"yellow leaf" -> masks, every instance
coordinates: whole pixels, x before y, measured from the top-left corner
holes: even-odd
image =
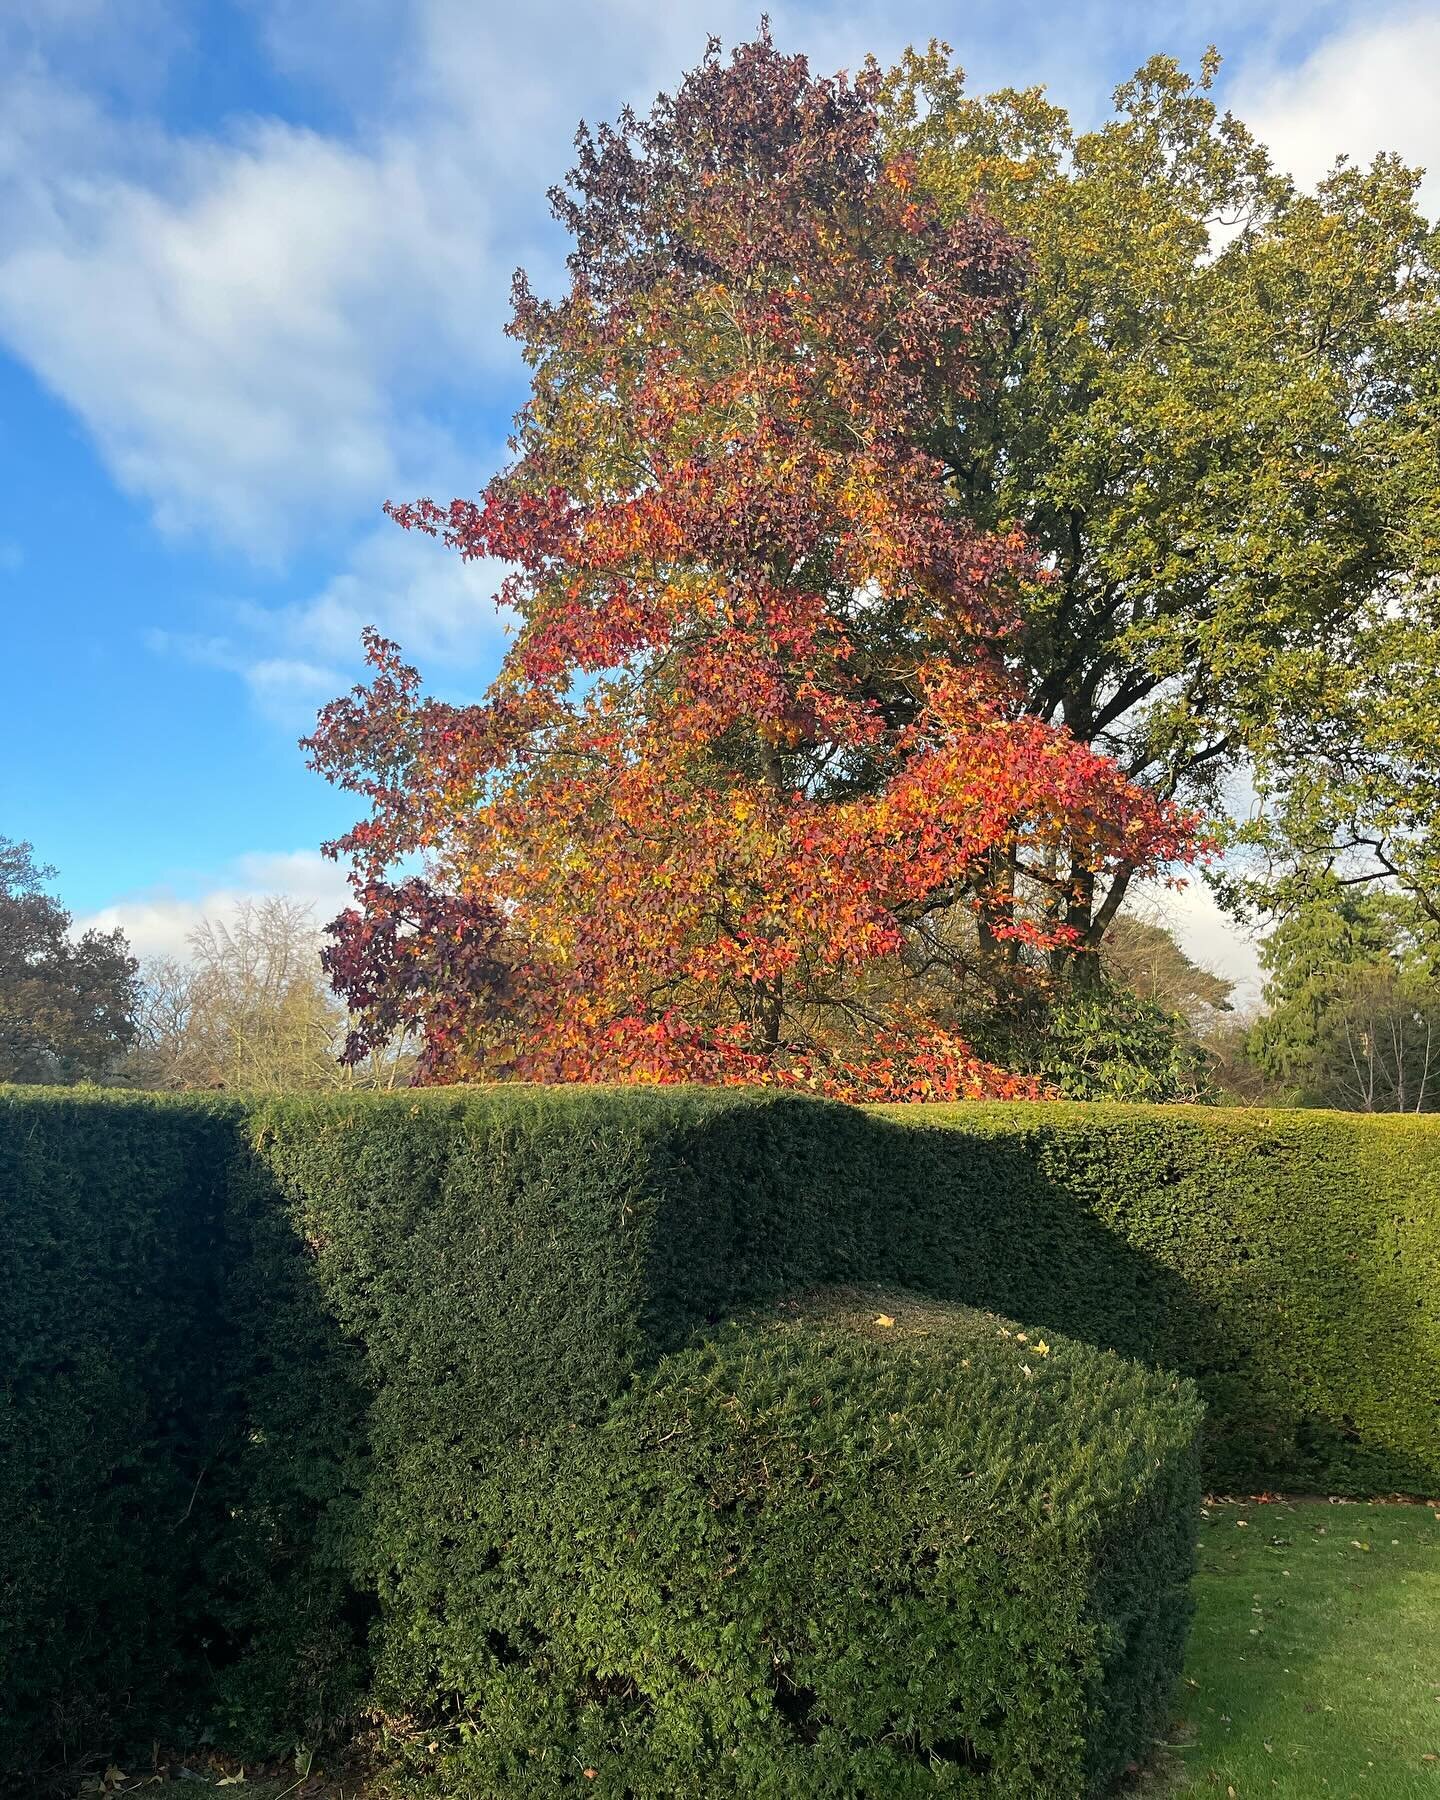
[[[874,1323],[879,1326],[886,1328],[893,1327],[895,1320],[890,1316],[882,1313],[875,1318]]]
[[[1038,1356],[1047,1356],[1050,1352],[1050,1346],[1043,1340],[1037,1340],[1033,1346],[1031,1346],[1032,1352]]]

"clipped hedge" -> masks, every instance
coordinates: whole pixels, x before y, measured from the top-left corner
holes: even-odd
[[[899,1800],[959,1787],[1009,1800],[1074,1800],[1100,1792],[1163,1731],[1186,1640],[1199,1482],[1194,1442],[1201,1409],[1192,1386],[1057,1336],[1049,1343],[995,1318],[893,1292],[848,1290],[726,1326],[643,1374],[598,1432],[567,1435],[503,1458],[476,1503],[497,1529],[498,1550],[448,1587],[473,1729],[460,1731],[438,1772],[437,1790],[451,1796],[561,1796],[584,1790],[616,1800],[660,1800],[682,1793],[749,1800],[808,1795]]]
[[[214,1438],[215,1351],[207,1329],[221,1279],[219,1225],[230,1131],[224,1113],[204,1105],[167,1108],[120,1099],[101,1105],[28,1090],[7,1102],[0,1140],[0,1597],[0,1767],[19,1767],[54,1739],[74,1750],[110,1741],[123,1695],[141,1716],[162,1716],[182,1659],[190,1581],[187,1510]]]
[[[250,1749],[313,1741],[367,1698],[413,1723],[417,1743],[463,1741],[494,1673],[473,1609],[505,1544],[487,1496],[515,1458],[590,1439],[628,1389],[739,1311],[833,1284],[880,1283],[997,1313],[1194,1378],[1208,1406],[1203,1467],[1211,1485],[1359,1493],[1440,1487],[1440,1122],[1169,1108],[1018,1106],[857,1111],[797,1097],[729,1092],[514,1088],[250,1103],[8,1091],[0,1097],[0,1521],[11,1563],[0,1571],[0,1713],[10,1722],[0,1764],[122,1735],[198,1734]]]
[[[370,1610],[349,1579],[354,1506],[360,1490],[365,1437],[358,1357],[315,1301],[311,1265],[248,1142],[246,1109],[235,1102],[23,1089],[0,1090],[0,1717],[0,1787],[33,1796],[64,1762],[156,1737],[192,1743],[207,1733],[243,1747],[304,1738],[357,1702]]]
[[[1290,1490],[1352,1495],[1440,1492],[1440,1117],[1366,1116],[1323,1112],[1031,1104],[877,1109],[900,1174],[887,1184],[895,1205],[914,1221],[916,1254],[899,1257],[894,1277],[1057,1328],[1194,1377],[1208,1405],[1204,1463],[1211,1487],[1233,1491]],[[925,1272],[953,1269],[933,1287]]]

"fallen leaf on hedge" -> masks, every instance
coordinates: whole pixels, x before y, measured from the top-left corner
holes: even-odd
[[[1050,1352],[1050,1346],[1042,1339],[1036,1341],[1032,1348],[1033,1353],[1039,1356],[1047,1356]]]
[[[875,1318],[874,1323],[879,1326],[887,1328],[891,1327],[895,1324],[895,1320],[890,1316],[882,1313]]]

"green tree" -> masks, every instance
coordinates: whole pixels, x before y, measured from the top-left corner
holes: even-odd
[[[1269,976],[1265,991],[1267,1011],[1250,1032],[1247,1050],[1259,1070],[1297,1102],[1367,1111],[1429,1111],[1440,1107],[1440,983],[1426,916],[1404,895],[1345,888],[1331,873],[1320,872],[1288,910],[1265,943],[1261,955]]]
[[[1319,867],[1341,888],[1403,895],[1430,936],[1440,939],[1440,583],[1419,573],[1409,593],[1378,599],[1369,609],[1370,624],[1344,666],[1326,667],[1318,674],[1308,706],[1257,764],[1257,782],[1262,800],[1255,817],[1237,835],[1230,890],[1241,903],[1272,909],[1285,906],[1287,894]],[[1440,564],[1440,523],[1436,520],[1434,554]]]
[[[63,1084],[106,1076],[136,1037],[137,966],[122,931],[87,931],[77,939],[71,935],[71,915],[44,889],[55,870],[35,863],[31,844],[0,837],[0,1081]]]
[[[1209,1058],[1185,1015],[1103,973],[1083,986],[1050,982],[1020,991],[1012,1005],[989,1009],[977,1022],[974,1035],[983,1053],[1015,1070],[1040,1078],[1047,1089],[1066,1099],[1090,1101],[1201,1102],[1213,1098]]]
[[[1342,162],[1310,193],[1275,172],[1266,149],[1210,96],[1219,59],[1207,55],[1198,80],[1158,57],[1116,92],[1114,118],[1084,134],[1037,89],[972,98],[943,46],[907,54],[887,85],[891,137],[956,215],[980,201],[1030,244],[1032,272],[1021,317],[988,339],[993,380],[938,412],[933,446],[948,466],[955,505],[984,525],[1021,524],[1040,553],[1043,574],[1026,591],[1024,632],[1014,646],[1031,710],[1113,756],[1136,781],[1221,817],[1229,775],[1254,766],[1277,793],[1328,751],[1352,711],[1365,714],[1364,754],[1326,816],[1338,828],[1358,790],[1403,815],[1439,816],[1433,724],[1440,687],[1430,631],[1440,467],[1436,236],[1414,204],[1418,175],[1388,155],[1361,169]],[[1099,979],[1100,946],[1131,885],[1125,865],[1103,883],[1078,864],[1044,871],[1029,883],[1043,909],[1074,926],[1078,942],[1054,958]],[[1418,761],[1430,772],[1423,796],[1406,786]],[[1007,908],[1013,886],[999,867],[995,892]],[[1391,645],[1378,652],[1373,634],[1383,620]]]

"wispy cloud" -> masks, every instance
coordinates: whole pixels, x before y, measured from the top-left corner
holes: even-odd
[[[186,896],[162,887],[126,895],[76,921],[76,930],[95,928],[106,931],[121,927],[136,956],[186,958],[189,936],[205,921],[231,923],[243,903],[271,894],[287,895],[311,905],[318,930],[348,904],[350,896],[342,870],[313,850],[251,852],[240,856],[197,892]]]
[[[704,41],[699,6],[672,6],[661,15],[615,0],[582,14],[571,6],[477,10],[439,0],[387,9],[407,54],[378,65],[348,96],[352,128],[323,133],[272,117],[224,119],[207,133],[174,133],[78,80],[53,38],[5,58],[19,27],[0,31],[0,336],[85,423],[118,484],[150,505],[163,530],[207,532],[261,561],[282,559],[302,533],[349,522],[387,496],[405,497],[420,472],[449,466],[462,481],[474,435],[453,421],[513,392],[518,363],[501,330],[516,262],[555,266],[542,191],[564,168],[582,94],[614,100],[673,76]],[[321,41],[263,4],[256,9],[298,73],[347,65],[330,10]]]
[[[262,561],[284,554],[301,529],[342,522],[394,491],[407,469],[442,455],[447,433],[427,419],[423,403],[429,386],[477,380],[493,359],[504,282],[484,241],[484,202],[467,193],[468,231],[452,230],[460,171],[425,166],[418,146],[401,140],[363,152],[273,120],[243,124],[223,143],[173,143],[162,186],[112,167],[100,174],[65,170],[39,128],[12,150],[31,191],[0,230],[0,329],[19,354],[86,423],[120,486],[150,502],[162,529],[206,529]]]
[[[288,728],[308,728],[319,705],[347,688],[359,672],[361,631],[369,625],[396,639],[429,670],[463,671],[494,663],[506,622],[494,599],[504,571],[493,563],[468,563],[425,535],[404,533],[389,522],[357,541],[340,568],[317,592],[285,606],[268,606],[244,600],[216,607],[218,629],[209,632],[150,629],[143,636],[152,653],[231,673],[243,680],[259,710]]]
[[[1429,172],[1420,195],[1430,217],[1440,216],[1440,104],[1437,100],[1437,72],[1440,68],[1440,8],[1430,6],[1385,13],[1361,12],[1348,25],[1322,40],[1297,67],[1279,67],[1271,60],[1258,60],[1240,68],[1230,96],[1235,109],[1274,150],[1278,163],[1306,185],[1324,175],[1342,150],[1355,162],[1368,162],[1380,151],[1391,151]]]

